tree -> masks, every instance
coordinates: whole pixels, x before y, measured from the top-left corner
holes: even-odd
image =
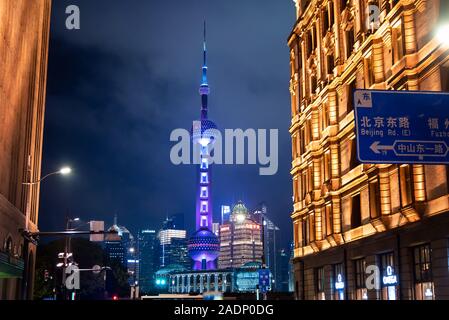
[[[35,286],[34,295],[35,299],[43,299],[51,297],[55,295],[60,295],[62,291],[62,268],[55,267],[59,261],[57,253],[64,252],[65,239],[59,239],[45,244],[40,244],[37,249],[36,272]],[[104,266],[105,257],[104,252],[101,246],[84,238],[73,238],[71,241],[71,250],[75,261],[80,269],[89,269],[96,265]],[[80,290],[77,290],[77,297],[81,299],[103,299],[105,286],[103,274],[94,274],[89,271],[80,272]]]

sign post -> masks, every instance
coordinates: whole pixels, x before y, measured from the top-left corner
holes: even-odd
[[[355,90],[354,95],[356,132],[357,142],[357,155],[360,162],[365,163],[381,163],[385,164],[396,163],[449,164],[449,94],[438,92],[396,91]]]
[[[259,278],[259,288],[261,292],[261,293],[265,293],[268,291],[271,284],[270,283],[270,269],[264,268],[258,270]]]

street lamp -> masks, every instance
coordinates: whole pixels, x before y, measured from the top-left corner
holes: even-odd
[[[60,170],[47,174],[37,181],[31,182],[21,183],[24,185],[35,185],[39,184],[43,181],[50,176],[59,174],[62,175],[67,175],[71,173],[72,171],[73,170],[69,167],[62,167]]]
[[[28,252],[30,239],[29,239],[28,235],[30,231],[29,228],[29,223],[31,212],[31,203],[32,187],[35,185],[40,185],[40,183],[50,176],[58,174],[65,175],[69,174],[72,171],[70,167],[63,167],[58,171],[52,172],[40,178],[39,180],[35,181],[22,182],[22,186],[23,185],[29,186],[28,189],[25,218],[25,230],[20,230],[24,236],[24,242],[22,254],[23,255],[24,265],[23,277],[22,286],[22,295],[23,299],[27,299],[28,295],[28,276],[29,278],[28,269]]]

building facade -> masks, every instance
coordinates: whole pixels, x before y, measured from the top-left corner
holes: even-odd
[[[159,268],[159,252],[160,248],[159,241],[157,238],[157,234],[155,230],[141,230],[138,237],[138,246],[139,274],[138,278],[140,290],[143,294],[150,292],[154,289],[154,276],[156,272]]]
[[[290,130],[292,142],[293,213],[295,294],[298,299],[449,299],[448,239],[449,235],[448,167],[443,165],[414,165],[362,164],[357,160],[354,128],[353,89],[449,91],[449,50],[434,34],[448,14],[447,1],[433,0],[296,0],[297,21],[289,38],[291,76],[290,83],[292,120]],[[379,272],[378,281],[374,287],[368,286],[366,280],[372,267]]]
[[[41,160],[46,90],[47,62],[51,4],[51,0],[27,1],[3,0],[0,4],[0,71],[0,243],[0,299],[32,299],[36,247],[32,244],[26,245],[19,230],[27,228],[31,231],[37,231],[39,200],[39,184],[23,185],[23,183],[36,182],[41,178]]]
[[[158,235],[160,246],[159,252],[160,256],[159,267],[165,267],[169,265],[176,264],[181,265],[186,268],[191,268],[191,261],[188,255],[188,240],[186,236],[186,230],[165,229],[159,231]]]
[[[259,284],[259,271],[262,267],[261,262],[249,262],[239,268],[225,269],[187,271],[166,273],[166,281],[167,285],[166,289],[170,293],[192,293],[201,294],[207,292],[236,293],[255,293]],[[272,279],[272,275],[270,272],[270,283]],[[269,292],[272,289],[268,288]]]
[[[239,268],[249,262],[257,262],[262,263],[263,250],[261,225],[254,220],[252,218],[244,204],[240,200],[234,207],[229,221],[220,226],[220,253],[218,263],[218,267],[221,269],[234,268]]]
[[[253,211],[254,220],[262,226],[263,258],[263,262],[267,268],[269,268],[273,276],[274,283],[273,287],[274,291],[282,291],[281,287],[280,280],[282,276],[281,271],[281,253],[278,247],[279,245],[279,234],[280,229],[275,225],[273,221],[269,219],[267,215],[268,211],[266,204],[262,203]]]

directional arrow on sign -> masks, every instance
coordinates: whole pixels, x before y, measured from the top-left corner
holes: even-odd
[[[380,141],[374,141],[370,147],[370,148],[374,153],[378,154],[383,150],[393,150],[394,148],[393,146],[381,145],[380,146]]]

